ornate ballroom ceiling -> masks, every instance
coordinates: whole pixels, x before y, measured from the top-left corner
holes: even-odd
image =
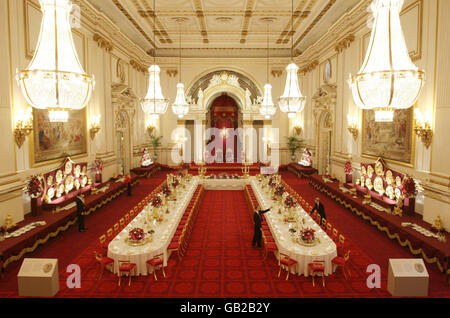
[[[153,22],[153,0],[87,0],[108,17],[133,41],[151,55],[155,46],[153,38],[156,34],[157,56],[178,56],[180,30],[182,30],[182,48],[184,57],[215,57],[219,56],[236,57],[254,57],[266,55],[267,27],[267,18],[271,19],[269,36],[271,56],[285,57],[290,55],[291,0],[156,0],[156,33]],[[353,7],[360,0],[294,0],[294,56],[304,50],[320,38],[336,20]]]

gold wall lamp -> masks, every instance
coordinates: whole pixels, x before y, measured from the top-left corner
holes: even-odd
[[[26,111],[27,112],[23,112],[19,115],[14,128],[13,133],[15,140],[15,141],[19,148],[21,148],[21,147],[25,141],[26,137],[33,131],[33,121],[32,108],[28,107]]]
[[[296,120],[298,121],[295,121],[293,128],[294,135],[301,135],[303,131],[303,126],[301,122],[302,121]]]
[[[418,108],[417,110],[417,107],[414,111],[415,125],[414,130],[417,136],[420,137],[422,142],[423,142],[427,149],[428,149],[431,144],[433,135],[432,124],[431,116],[430,116],[429,112],[426,112],[424,117]]]
[[[89,130],[91,139],[94,139],[95,135],[99,132],[101,128],[100,125],[101,116],[100,114],[93,117],[91,123],[90,128]]]
[[[358,125],[358,121],[357,117],[353,116],[352,116],[349,114],[347,114],[348,127],[347,128],[351,135],[352,134],[355,140],[357,138],[359,132]]]

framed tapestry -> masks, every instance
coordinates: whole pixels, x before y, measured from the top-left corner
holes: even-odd
[[[87,137],[86,114],[86,109],[69,112],[69,120],[65,123],[49,122],[48,111],[34,108],[33,111],[34,124],[32,148],[30,151],[32,165],[38,165],[41,163],[48,163],[48,161],[54,161],[69,156],[73,158],[87,153]]]
[[[401,110],[395,110],[394,115],[393,122],[375,122],[375,114],[373,110],[363,110],[362,149],[362,156],[372,158],[382,157],[386,160],[409,166],[413,165],[414,144],[413,143],[413,106],[412,108]]]

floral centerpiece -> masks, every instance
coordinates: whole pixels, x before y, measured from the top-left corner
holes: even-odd
[[[24,188],[24,192],[31,198],[36,198],[40,197],[43,193],[43,189],[40,176],[35,175],[31,176],[28,182],[26,187]]]
[[[418,192],[414,179],[408,176],[407,176],[403,179],[402,186],[402,192],[405,197],[410,198],[414,198],[417,194]]]
[[[175,188],[180,184],[179,180],[176,178],[174,178],[172,182],[172,186]]]
[[[268,183],[268,184],[270,187],[274,187],[276,185],[273,178],[271,177],[270,176]]]
[[[172,192],[168,185],[166,185],[168,184],[164,185],[162,189],[162,193],[163,193],[165,197],[169,197],[170,196]]]
[[[346,183],[350,183],[352,182],[352,178],[353,170],[352,165],[350,161],[345,162],[344,171],[346,175]]]
[[[289,195],[285,198],[284,203],[285,207],[289,209],[292,208],[294,208],[297,204],[297,203],[291,195]]]
[[[129,242],[132,243],[140,243],[144,241],[145,237],[145,233],[143,229],[139,228],[133,228],[133,229],[129,231]]]
[[[310,228],[306,228],[300,231],[300,242],[304,244],[305,245],[311,245],[315,244],[315,230],[314,230]]]
[[[154,207],[157,208],[161,207],[162,203],[162,201],[160,197],[158,196],[156,196],[152,198],[150,203],[152,204],[150,205]]]
[[[280,197],[283,196],[283,195],[285,191],[285,187],[282,185],[278,185],[280,186],[277,186],[274,193],[275,195]]]

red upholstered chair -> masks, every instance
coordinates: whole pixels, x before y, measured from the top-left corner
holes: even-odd
[[[263,239],[264,249],[264,253],[263,260],[265,260],[268,256],[270,252],[274,252],[275,257],[278,252],[278,249],[276,244],[271,236],[269,237],[264,236]]]
[[[164,254],[163,253],[159,254],[154,257],[146,262],[147,264],[147,271],[149,271],[150,266],[153,270],[153,275],[155,279],[156,280],[157,280],[156,271],[158,267],[161,267],[162,268],[163,276],[166,277],[166,275],[164,269]]]
[[[332,238],[334,242],[338,242],[339,234],[338,230],[335,228],[333,230],[333,237],[330,238]]]
[[[113,238],[114,232],[112,228],[110,228],[107,230],[106,237],[107,235],[107,240],[110,242]]]
[[[325,274],[324,275],[325,267],[325,262],[322,260],[314,260],[313,262],[308,264],[308,268],[310,273],[311,273],[313,282],[313,286],[315,286],[315,283],[314,278],[317,273],[322,273],[323,287],[325,287],[325,278],[324,280]]]
[[[332,230],[332,225],[329,221],[327,224],[327,228],[326,232],[329,237],[331,238],[333,228]]]
[[[119,269],[118,273],[119,279],[118,284],[120,287],[121,279],[121,274],[124,273],[128,274],[129,278],[129,287],[131,284],[131,275],[134,270],[135,272],[136,266],[136,264],[129,261],[120,260],[118,261],[119,265]]]
[[[125,228],[126,224],[125,225],[125,220],[126,219],[122,218],[119,220],[120,226],[122,229]]]
[[[290,272],[291,267],[296,266],[297,262],[297,261],[291,258],[287,255],[282,253],[279,253],[279,268],[278,277],[280,277],[282,267],[285,266],[287,271],[286,281],[287,280],[288,280]]]
[[[339,253],[339,250],[343,250],[344,248],[345,238],[341,233],[339,236],[339,240],[340,241],[336,242],[336,246]]]
[[[114,233],[118,234],[120,230],[119,223],[115,223],[113,227],[114,231]]]
[[[103,234],[103,235],[99,237],[99,239],[100,245],[102,249],[107,250],[108,248],[109,243],[105,234]]]
[[[96,251],[94,251],[94,253],[97,264],[96,277],[98,274],[98,267],[100,267],[101,272],[99,278],[98,277],[99,281],[102,277],[104,271],[107,266],[113,266],[114,262],[114,260],[113,259],[103,255],[104,254],[99,253]]]
[[[327,222],[325,218],[323,220],[322,218],[321,225],[321,226],[323,230],[326,230]]]
[[[347,280],[346,269],[345,271],[345,266],[349,259],[351,251],[349,250],[348,250],[343,257],[339,256],[335,257],[332,261],[332,264],[337,267],[342,267],[342,271],[344,275],[344,276]],[[351,276],[350,272],[348,272],[349,276]]]

